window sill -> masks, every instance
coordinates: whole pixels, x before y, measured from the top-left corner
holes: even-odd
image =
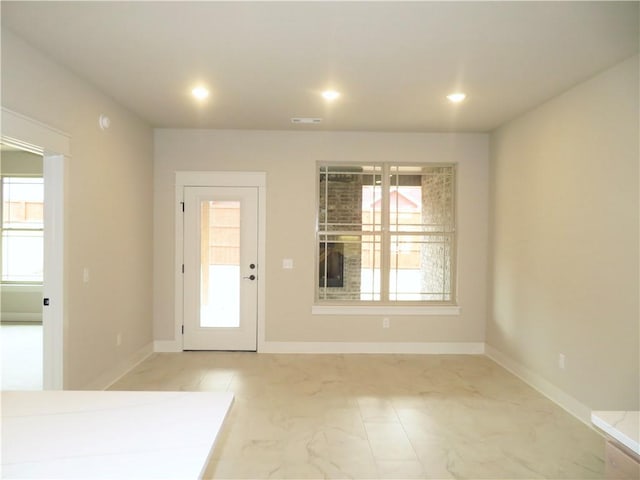
[[[312,315],[410,315],[451,316],[460,315],[461,307],[453,305],[429,306],[396,306],[390,305],[368,306],[327,305],[312,305]]]

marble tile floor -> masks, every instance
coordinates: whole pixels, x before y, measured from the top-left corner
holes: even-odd
[[[286,355],[214,352],[155,353],[110,388],[117,390],[232,391],[235,395],[235,401],[205,473],[205,478],[266,478],[459,479],[586,479],[603,477],[604,441],[602,437],[485,356],[427,355]]]

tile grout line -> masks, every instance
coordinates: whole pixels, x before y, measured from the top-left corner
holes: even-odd
[[[422,469],[422,474],[427,476],[427,471],[426,467],[420,459],[414,443],[411,439],[407,432],[404,424],[396,409],[396,407],[392,401],[391,403],[392,407],[400,425],[413,451],[417,461],[420,465]]]

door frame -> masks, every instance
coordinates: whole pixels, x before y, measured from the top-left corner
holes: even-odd
[[[70,156],[70,136],[49,126],[3,107],[1,112],[2,126],[0,140],[4,143],[43,156],[43,175],[45,188],[44,259],[45,265],[43,285],[43,298],[50,298],[50,306],[43,308],[43,390],[60,390],[64,388],[64,334],[66,306],[64,273],[65,257],[64,239],[65,221],[65,174]]]
[[[174,337],[180,352],[184,350],[182,330],[184,319],[184,303],[183,292],[184,275],[182,271],[184,262],[184,229],[183,196],[185,187],[254,187],[258,189],[258,244],[257,261],[260,273],[257,296],[257,352],[262,351],[265,341],[265,308],[266,260],[266,172],[228,172],[206,171],[177,171],[175,175],[175,248],[174,263],[175,281],[174,296],[175,300],[174,311]]]

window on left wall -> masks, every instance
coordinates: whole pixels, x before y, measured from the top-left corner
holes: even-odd
[[[2,176],[0,186],[2,197],[1,249],[2,272],[1,279],[3,283],[21,283],[38,284],[43,282],[43,253],[44,187],[43,177],[11,176]]]

